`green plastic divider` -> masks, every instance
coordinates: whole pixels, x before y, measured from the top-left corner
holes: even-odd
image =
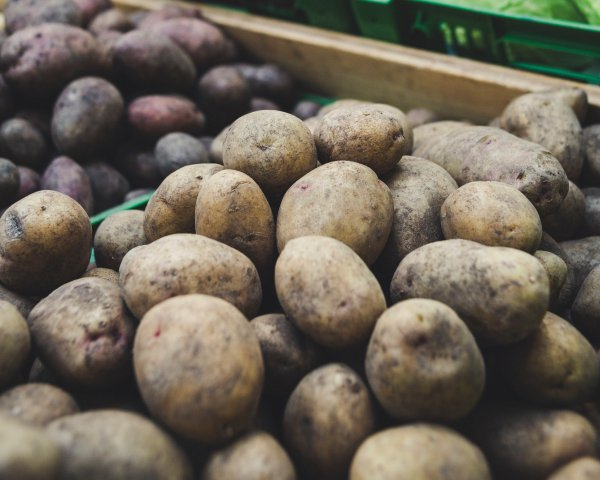
[[[99,213],[91,217],[90,220],[92,227],[97,227],[103,221],[110,216],[114,214],[122,211],[138,209],[138,208],[145,207],[149,200],[153,194],[153,192],[135,198],[127,202],[121,204],[112,208]]]

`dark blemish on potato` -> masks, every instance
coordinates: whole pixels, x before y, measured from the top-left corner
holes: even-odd
[[[161,331],[160,326],[159,329],[158,327],[154,333],[154,337],[156,338],[160,337],[161,333]]]
[[[517,176],[517,180],[521,180],[525,177],[525,173],[524,172],[520,172]]]
[[[19,216],[15,212],[11,212],[7,214],[5,222],[5,232],[9,240],[20,239],[23,235],[23,228],[21,220]]]
[[[302,192],[306,191],[309,187],[309,185],[305,184],[301,184],[297,186],[298,190],[302,191]]]

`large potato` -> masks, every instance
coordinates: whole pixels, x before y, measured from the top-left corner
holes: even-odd
[[[586,204],[584,195],[577,185],[569,180],[569,190],[565,198],[556,212],[543,216],[542,220],[543,230],[559,241],[576,238],[583,223],[585,214]]]
[[[32,194],[9,207],[0,218],[0,281],[10,289],[26,295],[44,295],[66,282],[76,278],[84,272],[89,262],[92,244],[92,230],[89,218],[84,209],[75,201],[62,193],[44,190]]]
[[[82,25],[82,14],[76,3],[71,0],[7,0],[4,6],[4,10],[6,29],[9,34],[27,27],[48,23],[67,24],[77,26]]]
[[[572,305],[571,312],[571,317],[574,324],[590,341],[596,344],[600,341],[600,266],[595,266],[586,277],[582,284]]]
[[[173,296],[194,293],[201,293],[218,297],[230,302],[249,318],[255,316],[261,303],[262,295],[261,283],[256,268],[248,258],[238,251],[226,245],[203,236],[191,234],[174,234],[159,239],[145,246],[136,247],[125,255],[120,268],[120,282],[124,298],[132,313],[139,319],[153,306]]]
[[[499,345],[512,343],[522,340],[538,328],[548,307],[549,299],[549,282],[545,269],[535,257],[519,250],[502,247],[489,247],[471,241],[454,239],[431,243],[413,251],[402,260],[394,275],[391,286],[391,297],[394,302],[409,298],[431,298],[442,302],[453,308],[474,334],[479,343],[486,345]]]
[[[70,158],[65,156],[61,156],[56,158],[48,165],[43,174],[40,181],[40,188],[43,190],[50,190],[59,192],[67,195],[78,202],[85,210],[89,216],[94,212],[94,200],[90,178],[86,172],[80,165]]]
[[[185,295],[162,302],[145,314],[137,331],[134,346],[134,363],[137,382],[144,401],[152,414],[178,433],[207,445],[219,445],[249,427],[257,408],[264,381],[264,369],[259,343],[246,318],[232,305],[220,299],[204,295]]]
[[[29,329],[25,320],[16,307],[4,300],[0,300],[0,391],[9,386],[16,381],[19,374],[23,372],[29,359],[31,347],[31,341]]]
[[[138,246],[146,244],[147,240],[143,231],[144,213],[138,210],[131,210],[118,212],[105,219],[97,229],[94,238],[94,250],[96,263],[99,267],[103,267],[118,271],[124,256],[132,249]]]
[[[338,161],[321,166],[298,180],[286,193],[281,203],[278,214],[276,231],[278,248],[281,253],[288,241],[301,236],[314,235],[329,236],[341,241],[351,247],[369,266],[376,260],[386,243],[392,227],[393,217],[393,199],[389,189],[370,168],[354,162]]]

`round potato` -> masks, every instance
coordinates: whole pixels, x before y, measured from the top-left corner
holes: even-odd
[[[569,190],[565,198],[556,212],[542,217],[543,230],[548,233],[554,238],[559,241],[576,238],[584,221],[586,206],[586,202],[584,194],[575,183],[569,180]]]
[[[144,401],[152,414],[178,433],[207,445],[219,445],[249,427],[257,408],[264,381],[264,369],[259,343],[246,318],[232,305],[220,299],[204,295],[184,295],[161,303],[149,311],[143,318],[137,332],[134,345],[134,363],[137,382]]]
[[[91,181],[87,173],[80,165],[70,158],[65,156],[59,156],[48,165],[43,174],[40,181],[40,188],[43,190],[50,190],[59,192],[69,196],[75,200],[84,208],[89,216],[94,212],[94,199],[92,189]]]
[[[600,295],[597,293],[600,292],[600,266],[596,266],[587,276],[583,282],[572,305],[571,312],[571,317],[575,326],[592,342],[595,344],[600,340]]]
[[[315,370],[302,379],[290,397],[285,408],[283,422],[284,440],[298,467],[305,472],[307,478],[324,478],[332,480],[346,478],[352,457],[361,442],[376,430],[375,416],[368,390],[359,376],[350,368],[342,364],[329,364]]]
[[[584,457],[579,459],[578,459],[571,462],[559,469],[549,476],[547,480],[592,480],[600,478],[600,462],[597,458],[589,457]]]
[[[32,194],[9,207],[0,218],[0,281],[10,289],[26,295],[44,295],[66,282],[78,277],[85,271],[90,258],[92,243],[92,230],[89,218],[84,209],[75,201],[62,193],[44,190]]]
[[[125,255],[120,268],[120,282],[124,298],[132,313],[139,319],[153,306],[173,296],[195,293],[201,293],[221,298],[230,302],[249,318],[256,315],[262,299],[262,290],[258,272],[250,260],[240,252],[226,245],[203,236],[191,234],[174,234],[159,239],[145,246],[136,247]]]
[[[144,216],[144,212],[136,210],[118,212],[105,219],[98,228],[94,237],[94,249],[96,262],[98,266],[110,269],[114,271],[118,271],[123,258],[127,252],[136,247],[147,243],[143,228]]]
[[[32,168],[39,169],[43,167],[48,160],[49,154],[48,142],[41,131],[31,122],[22,118],[12,118],[4,122],[0,127],[0,147],[4,155],[17,164]]]
[[[157,143],[155,147],[155,154],[161,175],[165,177],[184,166],[208,162],[208,153],[202,142],[198,139],[188,134],[180,132],[173,132],[162,137]]]
[[[477,447],[457,433],[447,428],[423,423],[387,429],[370,436],[361,444],[354,457],[351,466],[349,480],[443,480],[450,479],[473,480],[491,480],[491,475],[485,457]]]
[[[124,198],[126,194],[131,188],[128,180],[116,169],[107,163],[100,161],[96,161],[84,166],[85,171],[89,177],[94,199],[94,205],[96,212],[101,212],[124,202]]]
[[[15,381],[17,377],[24,369],[28,361],[31,348],[31,341],[29,329],[25,320],[14,305],[4,300],[0,300],[0,391],[8,386]]]
[[[295,98],[294,91],[294,80],[288,72],[278,65],[272,64],[264,64],[257,66],[251,66],[251,68],[243,68],[239,70],[244,76],[250,85],[253,96],[270,99],[285,107],[292,106]]]
[[[286,192],[279,209],[276,228],[277,246],[281,253],[288,241],[301,236],[314,235],[329,236],[341,241],[352,248],[363,260],[367,265],[371,265],[378,257],[387,241],[392,227],[393,217],[393,199],[389,189],[370,168],[354,162],[338,161],[321,166],[300,179]]]
[[[13,203],[17,198],[20,186],[20,173],[16,165],[7,159],[0,158],[0,208],[3,208]]]
[[[76,4],[71,0],[6,0],[4,7],[4,11],[7,33],[13,33],[27,27],[48,23],[67,24],[77,26],[82,25],[82,13]]]

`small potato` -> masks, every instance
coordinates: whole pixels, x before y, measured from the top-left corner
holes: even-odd
[[[148,139],[157,139],[171,132],[182,132],[195,135],[200,133],[204,127],[205,118],[193,102],[183,97],[164,95],[153,95],[138,98],[128,105],[127,116],[130,125],[137,134]]]
[[[14,162],[27,167],[39,169],[44,166],[48,160],[50,155],[47,142],[42,132],[33,124],[27,120],[19,118],[13,118],[4,122],[0,127],[0,148],[3,153]]]
[[[308,100],[304,100],[297,103],[291,113],[296,116],[302,120],[306,120],[313,117],[317,116],[321,108],[321,104]]]
[[[255,479],[268,480],[296,480],[296,475],[294,467],[286,452],[277,441],[277,440],[267,433],[256,431],[243,436],[227,447],[212,453],[203,469],[201,480],[251,480]]]
[[[115,165],[127,178],[133,188],[156,188],[161,182],[162,178],[153,149],[141,144],[135,143],[125,144],[117,153]]]
[[[242,171],[251,177],[261,188],[267,196],[280,196],[298,179],[315,168],[317,159],[316,148],[311,133],[301,120],[288,113],[276,111],[259,111],[247,114],[237,120],[230,126],[223,143],[223,163],[226,168]]]
[[[41,178],[40,187],[43,190],[53,190],[67,195],[79,203],[90,216],[94,211],[94,201],[91,182],[89,177],[83,168],[70,158],[65,156],[61,156],[54,159],[45,170]]]
[[[421,423],[392,428],[377,433],[369,437],[362,443],[354,456],[351,466],[349,480],[443,480],[450,479],[473,480],[491,480],[491,475],[485,458],[480,450],[473,444],[454,431],[441,426]]]
[[[94,249],[96,262],[99,267],[104,267],[114,271],[118,271],[123,258],[129,251],[136,247],[147,243],[143,228],[144,216],[144,212],[136,210],[118,212],[110,216],[101,223],[96,232],[94,238]]]
[[[89,177],[93,194],[95,211],[100,212],[115,206],[123,202],[126,194],[130,189],[130,185],[128,181],[122,174],[109,164],[101,161],[96,161],[84,166],[85,171]]]
[[[449,195],[441,207],[441,226],[446,239],[459,238],[473,241],[490,246],[509,247],[532,253],[539,247],[542,235],[542,222],[537,211],[527,198],[517,189],[504,183],[489,181],[467,183]]]
[[[83,25],[88,25],[91,20],[97,15],[101,12],[108,9],[112,6],[112,0],[72,0],[79,8],[81,12]]]
[[[573,407],[591,399],[598,389],[600,377],[600,365],[594,349],[584,337],[569,322],[554,314],[547,312],[539,329],[521,342],[499,349],[495,353],[498,363],[497,367],[518,396],[535,404],[557,407]]]
[[[16,165],[7,159],[0,158],[0,209],[8,206],[17,200],[20,187],[20,173]]]
[[[248,428],[257,409],[264,379],[264,370],[259,343],[246,318],[232,305],[220,299],[204,295],[184,295],[164,301],[145,314],[137,331],[134,347],[134,360],[136,379],[144,401],[152,414],[181,435],[211,446],[221,444]]]
[[[597,266],[592,269],[583,282],[571,307],[571,317],[574,324],[590,341],[596,344],[600,341],[600,295],[597,293],[600,292],[600,266]]]
[[[240,70],[250,85],[252,95],[270,99],[285,107],[292,104],[294,99],[294,80],[284,69],[277,65],[271,64],[264,64],[250,69]]]
[[[189,165],[204,163],[208,163],[208,154],[205,147],[199,139],[185,133],[175,132],[166,135],[159,140],[155,147],[155,154],[161,175],[166,177],[179,168]]]
[[[365,361],[368,382],[379,402],[390,415],[403,421],[431,421],[448,422],[457,420],[467,415],[475,406],[483,391],[486,376],[483,358],[473,336],[464,323],[451,308],[435,300],[413,299],[401,302],[388,309],[378,319],[368,347]]]
[[[168,478],[190,480],[194,477],[188,460],[183,452],[172,439],[155,424],[142,416],[119,410],[98,410],[68,416],[55,420],[46,427],[46,433],[60,448],[62,456],[61,480],[78,480],[84,478],[88,480],[124,479],[139,480]]]
[[[574,271],[574,292],[577,292],[586,277],[594,267],[600,264],[600,236],[591,236],[574,240],[563,241],[559,244],[566,256]]]
[[[566,282],[569,268],[564,260],[556,254],[542,250],[537,250],[534,255],[544,267],[548,276],[550,292],[550,310],[560,310],[560,302],[559,298],[560,292]]]
[[[98,267],[94,267],[85,272],[85,273],[81,278],[95,277],[107,280],[119,285],[119,275],[118,271],[113,270],[106,268]]]
[[[17,167],[19,176],[19,188],[16,200],[19,200],[36,191],[40,190],[40,184],[41,178],[39,174],[35,171],[27,167],[21,166]]]
[[[282,251],[288,241],[301,236],[312,235],[329,236],[341,241],[352,248],[363,260],[367,265],[371,265],[378,257],[387,241],[392,227],[393,217],[393,199],[389,189],[370,168],[355,162],[337,161],[319,167],[296,181],[288,190],[282,200],[278,214],[276,230],[278,251]]]
[[[425,108],[413,108],[406,113],[406,119],[408,123],[413,129],[419,126],[429,123],[440,121],[440,120],[436,113],[432,111]]]
[[[299,469],[305,473],[305,478],[331,479],[332,480],[346,478],[352,457],[358,447],[376,428],[375,414],[367,388],[359,376],[350,368],[342,364],[328,364],[313,371],[303,378],[291,395],[286,405],[283,420],[283,432],[285,444],[295,461]]]
[[[584,457],[579,459],[578,459],[571,462],[559,469],[549,476],[547,480],[592,480],[600,478],[600,462],[597,458],[589,457]]]
[[[10,290],[6,287],[0,283],[0,300],[5,301],[13,305],[25,319],[31,310],[35,305],[35,301],[31,299],[16,293]]]
[[[238,250],[247,256],[254,264],[263,278],[271,274],[274,261],[275,241],[275,228],[272,210],[265,196],[258,185],[246,174],[233,170],[222,170],[215,173],[203,181],[198,193],[195,208],[195,233],[217,240]]]
[[[135,28],[128,15],[120,9],[115,8],[111,8],[97,14],[89,24],[88,29],[93,34],[98,35],[103,32],[110,31],[127,32]]]
[[[583,223],[584,232],[588,235],[600,235],[600,188],[591,187],[583,189],[582,192],[584,194],[585,208]]]
[[[25,320],[14,305],[4,300],[0,300],[0,391],[11,385],[22,371],[28,361],[31,348],[31,342],[29,329]]]
[[[26,295],[45,295],[64,283],[78,277],[85,271],[90,258],[92,243],[92,230],[88,215],[78,203],[62,193],[44,190],[34,193],[12,205],[0,216],[0,282],[10,289]]]
[[[124,110],[124,103],[120,93],[111,83],[103,79],[95,77],[85,77],[70,83],[62,92],[55,103],[51,126],[53,141],[59,152],[72,157],[80,161],[88,160],[88,157],[108,148],[114,138],[116,130],[121,121]]]
[[[250,323],[260,343],[265,369],[265,391],[286,398],[302,378],[320,364],[322,359],[321,351],[317,345],[304,335],[288,320],[284,314],[268,314],[254,318]]]
[[[4,5],[5,27],[9,34],[25,28],[46,23],[66,24],[77,26],[82,26],[82,15],[80,10],[72,0],[7,0]]]
[[[225,137],[230,127],[228,126],[215,136],[211,144],[209,151],[209,158],[211,162],[223,165],[223,146]]]
[[[393,302],[411,298],[429,298],[440,301],[451,307],[468,326],[481,345],[503,345],[520,341],[532,333],[539,327],[549,304],[549,282],[545,269],[535,257],[519,250],[502,247],[489,247],[471,241],[455,239],[431,243],[413,251],[402,260],[393,277],[391,287],[391,297]]]
[[[262,299],[262,290],[258,273],[250,260],[237,250],[214,240],[194,234],[174,234],[159,239],[147,245],[134,248],[124,258],[120,268],[120,282],[123,296],[132,313],[139,319],[153,306],[173,296],[195,293],[200,293],[221,298],[231,303],[249,318],[256,315]]]
[[[114,46],[113,59],[115,70],[131,86],[154,92],[159,91],[169,91],[186,92],[191,90],[196,76],[196,69],[190,57],[175,43],[168,38],[162,35],[139,30],[135,30],[125,34],[119,38]]]
[[[133,320],[124,305],[118,286],[111,282],[100,278],[81,278],[61,286],[37,304],[29,315],[28,320],[36,349],[41,360],[47,366],[63,381],[76,387],[99,389],[117,385],[131,374],[131,346],[135,329]]]
[[[78,413],[79,409],[73,397],[65,391],[59,388],[49,384],[39,383],[27,383],[13,388],[4,392],[0,397],[0,412],[11,416],[23,422],[36,427],[43,427],[58,418]]]
[[[210,177],[223,169],[221,165],[206,163],[182,167],[170,174],[160,185],[147,204],[144,214],[144,232],[148,242],[152,242],[162,237],[176,233],[195,233],[195,210],[198,195],[206,182]]]
[[[411,155],[413,141],[412,130],[403,112],[391,106],[379,104],[364,104],[343,108],[339,108],[322,117],[320,125],[315,133],[315,141],[320,162],[324,163],[341,160],[358,162],[371,168],[379,175],[385,174],[395,166],[403,155]]]
[[[584,164],[583,168],[582,179],[587,181],[591,185],[598,185],[600,182],[600,124],[596,124],[589,126],[583,130],[583,139],[584,151],[583,149]]]
[[[571,239],[576,237],[583,223],[585,215],[585,197],[582,191],[571,181],[569,181],[569,190],[565,198],[556,212],[542,217],[542,223],[544,230],[554,238],[559,241]]]

